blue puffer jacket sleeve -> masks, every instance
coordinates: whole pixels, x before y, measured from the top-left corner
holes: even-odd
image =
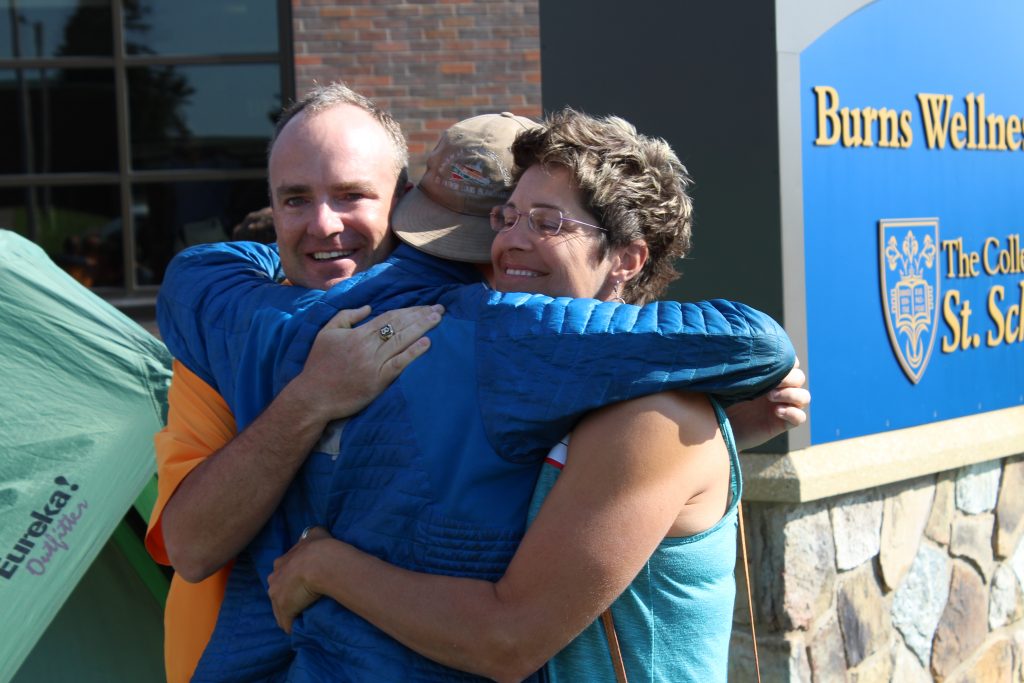
[[[339,310],[372,303],[375,315],[398,307],[441,302],[452,315],[477,322],[477,361],[484,404],[508,405],[500,396],[511,391],[540,399],[527,402],[528,413],[495,420],[496,438],[514,459],[536,449],[517,435],[546,422],[559,437],[584,410],[661,390],[684,389],[709,393],[725,405],[755,396],[778,383],[796,361],[789,337],[771,317],[744,305],[721,300],[696,303],[658,302],[642,307],[591,300],[491,292],[479,286],[459,287],[476,281],[476,275],[464,265],[441,261],[401,246],[392,259],[325,292],[278,286],[273,278],[279,267],[275,248],[255,243],[221,243],[194,247],[179,254],[170,264],[158,300],[158,318],[164,341],[177,358],[221,393],[244,428],[302,367],[317,332]],[[566,421],[551,421],[557,405],[568,396],[585,399]],[[568,381],[551,392],[551,368]],[[626,372],[621,359],[628,357],[632,363]]]
[[[408,272],[400,258],[388,260],[333,287],[330,302],[325,291],[279,285],[280,265],[276,247],[250,242],[201,244],[178,253],[168,266],[157,300],[157,317],[162,338],[174,356],[219,393],[231,407],[240,429],[248,425],[291,378],[298,374],[319,330],[338,310],[372,304],[374,316],[399,307],[435,302],[442,292],[480,280],[471,266],[435,260],[428,276]]]
[[[786,332],[770,317],[743,304],[720,300],[695,303],[657,302],[641,307],[584,299],[553,299],[537,295],[492,293],[477,322],[477,348],[480,402],[492,416],[485,420],[494,449],[510,460],[538,458],[585,413],[600,406],[667,389],[683,389],[711,394],[724,405],[753,397],[777,384],[795,364],[795,353]],[[502,410],[512,394],[518,397],[513,410]]]
[[[237,301],[258,300],[263,314],[269,317],[290,315],[315,303],[322,294],[301,288],[279,286],[280,263],[276,247],[252,243],[236,242],[201,245],[184,250],[175,256],[168,266],[157,300],[157,317],[162,339],[176,350],[171,352],[209,385],[220,390],[213,368],[233,365],[239,361],[230,354],[239,347],[233,342],[246,336],[253,319],[238,314]],[[205,324],[197,324],[201,315]]]

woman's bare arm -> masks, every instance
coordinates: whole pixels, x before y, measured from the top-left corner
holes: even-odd
[[[687,535],[710,527],[720,519],[728,503],[729,458],[712,408],[704,396],[666,393],[604,408],[587,416],[572,434],[569,461],[506,571],[498,583],[417,573],[400,569],[329,537],[313,535],[279,559],[270,578],[270,593],[280,625],[289,629],[292,618],[320,595],[331,597],[416,651],[443,664],[500,680],[520,680],[539,668],[599,616],[628,585],[666,535]]]

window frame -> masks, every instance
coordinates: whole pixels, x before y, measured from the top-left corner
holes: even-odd
[[[35,160],[31,130],[32,122],[25,90],[18,96],[19,112],[26,134],[28,173],[0,174],[0,189],[26,189],[29,203],[25,208],[29,238],[37,242],[40,231],[37,195],[41,188],[63,186],[117,186],[120,194],[120,211],[125,280],[123,287],[98,287],[93,290],[119,307],[130,308],[154,301],[160,285],[138,285],[136,258],[136,224],[132,208],[134,186],[153,183],[266,179],[266,168],[219,169],[215,168],[139,170],[132,168],[127,73],[133,67],[161,66],[278,64],[282,106],[295,99],[294,49],[291,4],[289,0],[275,0],[277,21],[277,51],[225,55],[211,54],[194,54],[130,55],[125,53],[124,0],[110,0],[113,35],[112,56],[29,57],[0,58],[0,70],[14,70],[20,82],[23,71],[39,70],[112,69],[114,76],[118,171],[38,173],[31,167]]]

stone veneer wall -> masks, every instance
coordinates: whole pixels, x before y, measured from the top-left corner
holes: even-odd
[[[1017,455],[850,494],[798,504],[745,503],[746,524],[762,680],[817,683],[839,681],[855,683],[1024,682],[1024,542],[1024,456]],[[746,593],[741,565],[737,568],[738,595],[730,660],[730,681],[755,680]]]

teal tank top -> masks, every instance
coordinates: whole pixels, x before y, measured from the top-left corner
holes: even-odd
[[[725,514],[712,528],[693,536],[664,539],[632,583],[613,604],[612,612],[629,682],[702,683],[726,682],[728,651],[736,589],[734,576],[737,535],[737,506],[742,493],[742,478],[733,435],[722,408],[712,400],[730,455],[730,481],[731,499]],[[604,629],[597,620],[546,664],[550,683],[569,683],[581,681],[616,683]],[[553,449],[541,473],[530,507],[531,523],[557,479],[567,446],[567,439]]]

